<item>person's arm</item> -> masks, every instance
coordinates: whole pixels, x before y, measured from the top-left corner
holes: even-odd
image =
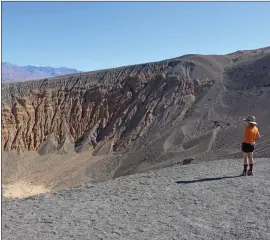
[[[245,127],[244,132],[244,137],[245,139],[248,138],[247,127]]]
[[[258,130],[256,138],[258,139],[261,138],[259,131],[260,130]]]

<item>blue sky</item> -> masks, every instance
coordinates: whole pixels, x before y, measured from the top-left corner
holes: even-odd
[[[19,65],[27,65],[59,67],[64,66],[84,71],[101,69],[166,59],[192,53],[205,54],[225,54],[242,49],[252,49],[270,46],[270,2],[157,2],[2,2],[2,60]]]

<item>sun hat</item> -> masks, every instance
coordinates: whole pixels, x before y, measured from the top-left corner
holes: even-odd
[[[248,117],[243,119],[243,121],[245,121],[249,123],[257,125],[255,124],[257,124],[256,120],[254,116],[248,116]]]

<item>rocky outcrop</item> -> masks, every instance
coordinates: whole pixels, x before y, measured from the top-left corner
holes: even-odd
[[[189,95],[197,96],[206,88],[210,87],[222,70],[219,64],[224,61],[224,57],[216,57],[210,70],[199,61],[186,60],[185,58],[174,59],[160,62],[132,66],[107,70],[34,81],[3,84],[2,89],[2,149],[6,150],[27,151],[35,151],[49,141],[47,137],[53,134],[56,142],[55,152],[61,153],[66,151],[61,148],[68,134],[68,141],[73,143],[76,151],[95,150],[95,154],[98,154],[97,149],[104,151],[104,146],[110,145],[108,152],[125,148],[129,143],[146,134],[149,128],[160,120],[169,106],[177,106],[180,110],[185,104],[184,98]],[[60,147],[62,150],[57,152]]]
[[[58,154],[66,154],[70,151],[82,152],[89,151],[94,155],[108,154],[114,151],[122,151],[131,145],[138,149],[147,142],[143,140],[148,137],[148,142],[153,142],[158,134],[148,135],[151,131],[156,133],[162,129],[163,132],[177,122],[181,122],[187,112],[191,119],[186,121],[185,126],[177,126],[183,128],[184,141],[192,141],[214,130],[218,126],[212,126],[212,122],[220,122],[221,118],[227,119],[229,112],[239,106],[239,110],[234,111],[239,113],[241,105],[233,103],[235,98],[241,103],[237,89],[247,88],[247,83],[253,87],[269,86],[269,48],[252,51],[244,51],[222,56],[216,56],[188,55],[181,57],[163,61],[85,73],[81,73],[48,79],[33,81],[2,84],[2,149],[6,151],[15,151],[20,152],[37,150],[41,154],[53,153]],[[182,144],[171,147],[166,146],[165,139],[162,144],[162,148],[165,152],[171,149],[175,151]],[[261,98],[261,103],[269,95],[265,93]],[[194,103],[198,103],[193,109],[189,109]],[[207,98],[199,102],[205,95],[207,91]],[[228,127],[231,123],[226,122],[224,126]],[[248,108],[243,114],[247,115]],[[245,103],[246,107],[251,107]]]
[[[28,182],[34,185],[56,190],[89,182],[94,183],[114,178],[178,164],[196,163],[229,158],[233,159],[242,157],[241,146],[244,125],[243,118],[248,115],[255,115],[262,137],[256,144],[256,157],[270,157],[269,145],[270,113],[264,109],[269,109],[270,90],[269,81],[270,68],[269,61],[270,48],[259,50],[238,52],[224,56],[187,55],[182,57],[155,63],[144,64],[113,69],[72,75],[35,81],[2,84],[2,118],[3,182],[8,185],[17,182]]]

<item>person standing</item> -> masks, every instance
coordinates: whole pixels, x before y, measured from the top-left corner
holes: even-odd
[[[244,164],[243,162],[244,167],[243,171],[241,175],[242,176],[247,176],[245,175],[252,176],[253,174],[253,166],[254,162],[253,158],[253,154],[255,146],[255,143],[256,139],[260,138],[260,135],[259,130],[257,126],[256,120],[254,116],[249,116],[246,118],[242,120],[248,123],[244,130],[244,138],[242,144],[242,151],[244,155]],[[247,169],[248,167],[249,164],[249,169]]]

